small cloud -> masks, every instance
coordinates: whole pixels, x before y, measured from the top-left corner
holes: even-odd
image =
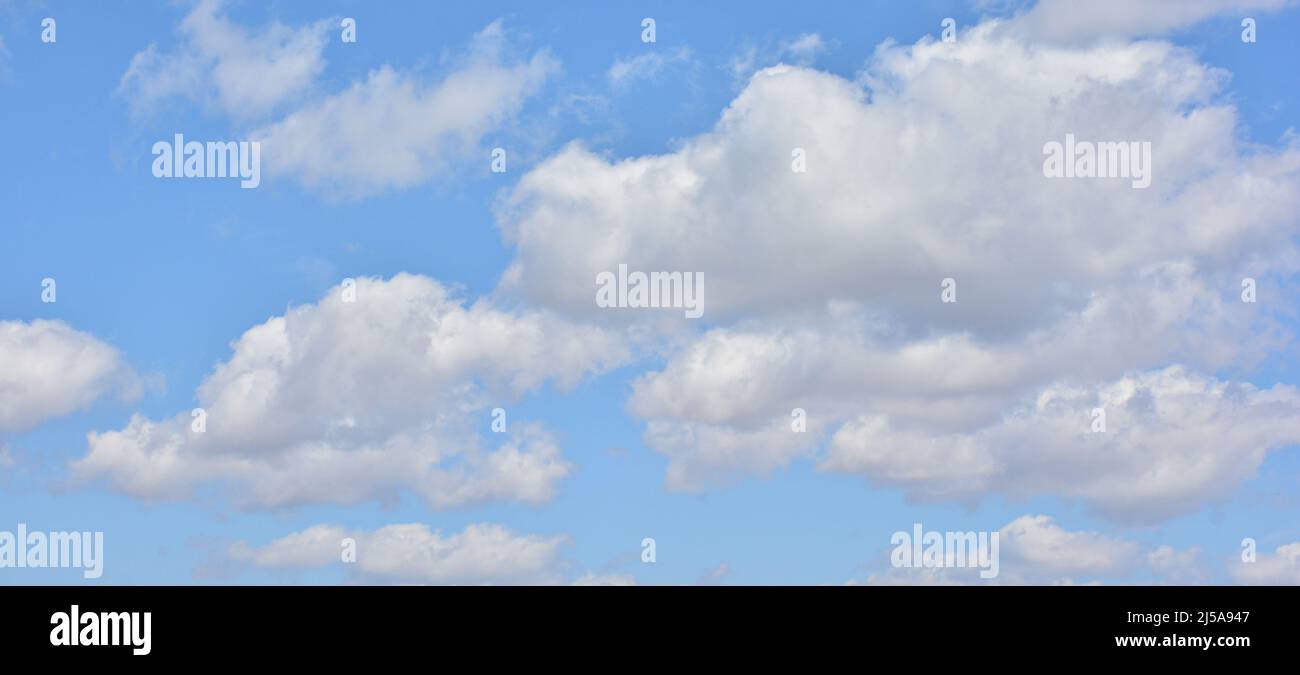
[[[702,575],[698,581],[698,585],[722,585],[730,574],[730,569],[728,564],[724,562]]]
[[[475,35],[462,62],[439,82],[385,65],[370,72],[366,78],[333,95],[312,101],[275,123],[253,131],[251,137],[262,142],[267,151],[267,171],[273,175],[290,174],[307,187],[341,198],[356,198],[414,186],[449,168],[451,161],[466,160],[481,150],[480,141],[486,133],[502,128],[561,66],[546,49],[523,61],[505,61],[504,30],[498,20]]]
[[[616,59],[607,72],[607,79],[611,87],[616,88],[624,87],[634,81],[642,79],[653,79],[669,66],[690,61],[691,53],[689,49],[682,47],[665,53],[658,51],[652,51],[627,59]]]
[[[805,33],[794,37],[782,40],[775,44],[768,42],[762,45],[751,44],[743,48],[732,57],[729,64],[733,77],[733,85],[738,88],[743,86],[755,73],[764,68],[782,63],[806,67],[813,65],[819,55],[833,48],[835,43],[823,39],[819,33]]]
[[[117,93],[129,99],[136,113],[144,112],[160,102],[173,97],[188,98],[202,104],[211,105],[232,117],[243,119],[258,117],[307,92],[325,67],[323,53],[331,20],[323,20],[301,27],[288,27],[276,21],[253,29],[238,25],[221,14],[223,3],[219,0],[203,0],[195,5],[179,26],[181,43],[171,52],[161,52],[153,43],[134,56],[120,82]]]
[[[1273,585],[1300,585],[1300,542],[1294,542],[1276,548],[1272,554],[1262,553],[1255,562],[1237,562],[1231,570],[1232,577],[1238,582],[1244,584]]]
[[[1171,583],[1181,584],[1204,583],[1206,576],[1206,572],[1200,560],[1201,549],[1196,547],[1180,550],[1167,545],[1162,545],[1147,554],[1146,559],[1148,564],[1155,573],[1163,579]]]
[[[810,65],[820,53],[826,50],[827,46],[819,34],[815,33],[806,33],[793,39],[782,42],[780,50],[783,57],[788,57],[793,63],[803,66]]]
[[[24,433],[44,422],[86,408],[107,394],[114,393],[123,401],[130,401],[141,396],[143,384],[139,374],[125,364],[118,350],[89,334],[73,329],[63,321],[37,320],[30,322],[0,320],[0,434]]]
[[[230,560],[266,569],[301,570],[336,565],[347,567],[366,583],[426,584],[528,584],[559,583],[562,564],[558,550],[569,542],[566,536],[519,535],[497,524],[470,524],[460,533],[446,535],[422,523],[389,525],[373,531],[353,531],[336,526],[321,524],[286,536],[259,547],[240,541],[228,547],[227,556]],[[355,563],[342,562],[342,552],[349,542],[355,544]],[[588,574],[589,580],[611,582],[613,578],[597,578]]]
[[[572,583],[573,586],[633,586],[637,585],[634,576],[629,574],[612,574],[598,575],[593,572],[589,571]]]

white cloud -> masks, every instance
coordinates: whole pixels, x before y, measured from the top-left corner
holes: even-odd
[[[1300,541],[1277,547],[1272,554],[1264,553],[1258,556],[1255,562],[1236,561],[1230,570],[1233,578],[1238,582],[1244,584],[1273,585],[1300,585]]]
[[[345,539],[354,538],[352,533],[341,527],[321,524],[277,539],[261,547],[254,547],[242,541],[232,545],[228,552],[231,559],[270,569],[300,569],[317,567],[342,560],[346,544]]]
[[[782,55],[787,57],[796,65],[808,65],[821,53],[829,47],[818,33],[806,33],[789,40],[782,42],[780,51]]]
[[[657,76],[667,67],[673,64],[690,60],[690,50],[685,48],[679,48],[665,52],[658,50],[647,52],[633,57],[616,59],[607,71],[606,76],[610,85],[615,88],[623,87],[638,79],[651,79]]]
[[[117,350],[88,334],[74,330],[62,321],[36,320],[29,323],[20,321],[0,321],[0,434],[25,432],[47,420],[65,415],[89,405],[102,396],[116,390],[127,399],[138,394],[139,385],[133,373],[123,363]]]
[[[970,329],[987,336],[1027,330],[1087,306],[1091,294],[1132,279],[1150,264],[1187,261],[1201,274],[1240,268],[1256,254],[1269,252],[1277,228],[1293,222],[1300,151],[1251,153],[1235,141],[1235,112],[1210,102],[1224,76],[1173,46],[1149,43],[1078,50],[1035,48],[992,35],[984,27],[954,46],[929,43],[881,51],[868,74],[872,92],[828,73],[789,67],[766,69],[732,103],[713,132],[685,140],[678,152],[611,161],[573,144],[528,173],[498,210],[507,239],[520,249],[504,285],[530,299],[574,313],[594,313],[591,286],[596,274],[626,261],[630,268],[702,271],[706,279],[706,314],[715,320],[805,312],[838,300],[863,303],[912,334]],[[1042,177],[1042,145],[1069,132],[1083,138],[1146,139],[1155,143],[1155,186],[1135,191],[1122,181],[1053,180]],[[936,302],[941,278],[967,282],[962,300],[952,307]],[[792,149],[806,150],[808,173],[791,172]]]
[[[1225,497],[1257,473],[1268,451],[1300,442],[1300,391],[1282,384],[1264,391],[1247,384],[1230,384],[1173,367],[1130,376],[1096,389],[1062,383],[1041,391],[1033,402],[1008,411],[1002,420],[974,431],[945,434],[903,423],[895,424],[885,415],[863,415],[841,427],[832,438],[823,469],[860,474],[880,483],[894,484],[921,495],[957,497],[990,491],[1014,495],[1049,494],[1083,499],[1108,516],[1136,520],[1156,520],[1195,510],[1205,501]],[[1105,409],[1106,432],[1097,433],[1090,429],[1094,408]]]
[[[573,586],[633,586],[637,585],[634,576],[629,574],[612,574],[598,575],[593,572],[589,571],[573,582]]]
[[[953,566],[955,562],[949,557],[948,567],[905,567],[893,568],[870,575],[865,583],[876,585],[1072,585],[1101,583],[1106,580],[1126,577],[1138,568],[1142,559],[1139,545],[1135,542],[1094,532],[1065,530],[1047,515],[1024,515],[999,528],[998,576],[989,580],[981,579],[978,568]],[[1153,555],[1169,547],[1160,547]]]
[[[168,53],[152,45],[135,55],[117,90],[139,112],[150,111],[169,98],[181,97],[218,110],[242,124],[256,124],[246,135],[262,143],[262,158],[269,175],[287,175],[332,197],[357,198],[417,185],[484,150],[479,147],[483,135],[502,128],[559,68],[559,62],[545,49],[523,59],[513,59],[507,33],[498,20],[474,35],[467,51],[439,80],[384,64],[337,93],[322,94],[317,81],[325,66],[324,48],[337,27],[337,19],[324,19],[303,27],[288,27],[275,21],[259,27],[242,27],[221,15],[222,0],[201,0],[180,24],[181,43]]]
[[[966,574],[962,571],[951,568],[892,568],[886,571],[870,574],[865,581],[865,585],[880,586],[945,586],[970,585],[980,578],[972,574]],[[857,580],[851,579],[845,584],[854,586],[861,585]]]
[[[1072,43],[1101,39],[1121,39],[1134,37],[1163,35],[1214,17],[1227,15],[1235,21],[1225,25],[1225,30],[1237,31],[1237,21],[1251,12],[1272,12],[1294,4],[1294,0],[1144,0],[1140,3],[1129,0],[1093,0],[1086,2],[1071,0],[1040,0],[1030,9],[1011,21],[1007,28],[1037,40]]]
[[[256,118],[307,93],[325,66],[323,51],[332,22],[320,21],[308,26],[292,28],[276,22],[254,29],[239,26],[220,14],[224,3],[220,0],[200,0],[180,24],[181,41],[172,52],[160,51],[153,43],[134,56],[119,85],[119,94],[127,97],[138,112],[152,109],[163,100],[173,97],[183,97],[205,105],[211,105],[237,120]]]
[[[479,150],[481,137],[512,117],[559,67],[557,61],[545,50],[522,62],[506,62],[506,34],[499,21],[493,23],[475,36],[466,60],[437,83],[384,65],[342,92],[308,103],[279,121],[252,132],[251,138],[261,141],[268,173],[292,175],[308,186],[346,197],[359,197],[418,184]]]
[[[842,316],[837,324],[749,330],[711,329],[662,368],[634,380],[628,410],[647,420],[646,443],[669,456],[668,485],[677,489],[705,489],[738,473],[765,475],[799,457],[810,457],[828,431],[833,435],[823,469],[854,473],[928,497],[971,498],[985,492],[1066,494],[1128,518],[1152,518],[1194,508],[1198,499],[1220,497],[1253,474],[1268,451],[1299,440],[1295,416],[1300,399],[1287,385],[1264,390],[1218,381],[1186,368],[1134,371],[1139,364],[1182,357],[1210,368],[1228,358],[1213,335],[1232,345],[1231,311],[1215,320],[1214,303],[1197,300],[1196,287],[1154,279],[1146,292],[1095,307],[1080,316],[1018,342],[983,343],[967,336],[946,336],[892,344]],[[790,411],[799,406],[810,416],[808,433],[790,431]],[[1106,406],[1109,433],[1091,434],[1091,410]],[[1129,471],[1145,477],[1140,481],[1123,480]]]
[[[189,411],[158,422],[136,415],[124,429],[89,434],[89,453],[73,465],[74,475],[84,480],[103,478],[120,491],[146,498],[182,498],[203,485],[221,488],[246,507],[277,507],[308,503],[355,503],[372,499],[391,502],[401,491],[412,491],[437,508],[491,500],[545,502],[571,468],[548,433],[538,425],[507,416],[508,434],[486,434],[501,439],[495,449],[482,449],[478,431],[488,428],[488,410],[550,381],[565,388],[622,360],[625,347],[607,333],[563,321],[545,312],[506,312],[481,301],[468,306],[439,283],[424,277],[400,274],[389,280],[357,279],[355,302],[345,302],[342,285],[317,304],[294,308],[249,330],[233,344],[233,356],[218,366],[197,389],[197,405],[206,411],[206,432],[194,433]]]
[[[1255,473],[1269,450],[1297,442],[1297,392],[1287,386],[1256,388],[1202,375],[1250,370],[1294,341],[1284,321],[1299,256],[1292,240],[1300,210],[1300,146],[1252,146],[1239,139],[1236,111],[1220,97],[1228,74],[1201,64],[1190,51],[1159,42],[1068,47],[1030,43],[992,23],[966,29],[958,42],[881,47],[857,82],[809,69],[778,66],[756,74],[709,133],[683,140],[674,152],[612,161],[573,144],[528,173],[497,209],[504,235],[518,250],[500,289],[569,315],[619,321],[647,316],[599,309],[592,300],[596,274],[625,263],[632,269],[704,273],[704,326],[662,314],[679,329],[662,369],[637,379],[628,409],[646,421],[646,443],[669,456],[669,487],[700,490],[738,475],[769,473],[830,443],[822,468],[860,474],[925,497],[970,501],[988,493],[1064,495],[1120,518],[1157,520],[1224,496]],[[1044,179],[1042,146],[1071,133],[1082,139],[1151,141],[1153,184],[1137,191],[1126,181]],[[1263,280],[1271,301],[1250,305],[1237,298],[1244,275]],[[1111,433],[1089,435],[1090,409],[1107,404]],[[958,281],[958,303],[940,303],[940,280]],[[790,432],[790,411],[808,410],[808,434]],[[791,172],[792,149],[806,151],[807,173]]]
[[[709,570],[702,574],[697,583],[700,585],[723,585],[732,573],[730,567],[725,561],[716,567]]]
[[[1168,545],[1163,545],[1147,553],[1146,562],[1156,575],[1166,582],[1185,585],[1204,582],[1208,574],[1201,560],[1201,548],[1195,547],[1180,550]]]
[[[669,456],[668,485],[675,489],[702,490],[739,473],[766,474],[796,458],[815,455],[815,447],[829,434],[829,448],[819,464],[825,470],[861,475],[876,483],[900,486],[915,496],[969,500],[990,492],[1018,495],[1053,494],[1083,499],[1110,515],[1131,519],[1154,519],[1194,509],[1201,501],[1225,496],[1255,473],[1269,451],[1300,441],[1300,393],[1282,384],[1266,390],[1213,379],[1181,367],[1122,373],[1146,354],[1124,357],[1133,331],[1107,331],[1118,319],[1093,327],[1075,324],[1026,342],[985,347],[965,338],[945,337],[891,347],[878,345],[851,331],[803,329],[757,333],[713,329],[658,371],[635,380],[629,410],[647,420],[646,443]],[[1176,325],[1163,327],[1154,313],[1146,315],[1150,339],[1169,334],[1168,346],[1177,346]],[[808,433],[793,433],[789,411],[799,406],[808,413]],[[1092,409],[1106,409],[1107,433],[1091,432]],[[1073,377],[1034,384],[1058,371],[1074,372]]]
[[[352,530],[337,526],[320,525],[280,538],[258,548],[241,541],[229,549],[228,556],[233,560],[268,569],[311,569],[337,564],[354,573],[358,580],[369,583],[431,584],[551,584],[560,582],[564,566],[559,550],[569,542],[565,536],[518,535],[503,526],[492,524],[471,524],[459,533],[446,535],[423,524],[396,524],[370,531]],[[341,563],[345,537],[355,541],[356,563]]]
[[[756,72],[764,68],[781,64],[788,64],[800,66],[811,66],[821,54],[833,47],[817,33],[806,33],[774,43],[750,44],[737,51],[732,57],[729,64],[733,79],[733,85],[739,88],[746,84]]]
[[[1055,524],[1051,517],[1042,515],[1031,516],[1025,515],[1007,524],[1000,531],[1004,540],[1002,551],[1012,568],[1035,575],[1073,577],[1094,577],[1119,575],[1134,567],[1138,558],[1137,543],[1121,540],[1094,532],[1068,531]]]

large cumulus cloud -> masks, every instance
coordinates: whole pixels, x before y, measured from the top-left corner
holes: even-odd
[[[500,289],[573,316],[623,321],[670,320],[679,336],[663,367],[637,379],[628,408],[646,422],[646,442],[669,457],[669,487],[702,490],[739,475],[766,474],[800,457],[813,457],[821,468],[903,486],[918,497],[969,499],[994,492],[1045,493],[1082,499],[1115,518],[1163,518],[1228,494],[1256,471],[1269,452],[1298,442],[1296,391],[1288,386],[1254,387],[1220,374],[1250,372],[1262,359],[1292,345],[1289,276],[1297,270],[1295,214],[1300,203],[1300,149],[1289,141],[1262,147],[1241,139],[1237,114],[1224,93],[1230,74],[1201,63],[1191,51],[1159,41],[1065,44],[1035,39],[1014,23],[992,21],[963,31],[955,45],[927,39],[910,46],[883,45],[856,79],[786,65],[759,71],[711,129],[665,154],[611,160],[575,143],[531,171],[498,206],[503,233],[518,251]],[[615,312],[595,306],[593,279],[625,262],[630,269],[702,272],[706,281],[703,328],[669,314]],[[1070,134],[1081,140],[1150,142],[1152,185],[1139,190],[1123,179],[1051,179],[1043,176],[1043,146]],[[1108,409],[1112,428],[1103,435],[1088,432],[1093,407]],[[796,406],[808,411],[809,433],[792,433],[789,416]],[[1259,303],[1243,303],[1239,295],[1245,276],[1259,283]],[[941,281],[957,282],[957,303],[940,302]],[[791,171],[793,150],[805,152],[807,172]]]

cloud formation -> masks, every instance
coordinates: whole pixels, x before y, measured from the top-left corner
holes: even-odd
[[[569,540],[563,536],[519,535],[502,526],[494,524],[470,524],[462,532],[446,535],[425,525],[412,523],[385,526],[373,531],[355,530],[329,525],[318,525],[280,538],[258,548],[243,541],[232,545],[226,553],[231,560],[266,569],[301,570],[340,564],[362,583],[474,585],[483,584],[561,584],[565,565],[560,553]],[[345,538],[355,543],[355,563],[341,563]],[[592,582],[601,581],[589,573],[579,581]]]
[[[611,87],[617,88],[624,87],[638,80],[655,78],[666,68],[676,63],[690,62],[691,56],[690,49],[678,48],[666,52],[657,50],[625,58],[617,58],[607,71],[606,77]]]
[[[477,151],[483,135],[509,121],[559,68],[558,61],[544,50],[520,61],[509,61],[506,31],[498,21],[476,34],[465,60],[438,82],[384,65],[341,92],[309,102],[278,121],[251,132],[251,138],[262,141],[268,173],[293,176],[307,186],[343,197],[360,197],[419,184]]]
[[[199,0],[179,25],[180,42],[172,51],[162,51],[154,43],[135,55],[120,82],[118,93],[127,98],[136,112],[147,112],[169,98],[180,97],[218,110],[235,119],[255,119],[308,93],[325,66],[324,49],[332,21],[319,21],[308,26],[291,27],[275,22],[256,28],[245,28],[222,16],[222,0]]]
[[[1023,515],[999,528],[999,575],[993,579],[981,579],[978,568],[957,566],[955,560],[948,558],[944,567],[893,567],[869,576],[864,583],[875,585],[1096,585],[1108,580],[1128,579],[1141,572],[1150,572],[1164,582],[1183,583],[1192,575],[1201,574],[1198,549],[1179,550],[1165,544],[1145,551],[1139,543],[1119,537],[1091,531],[1066,530],[1048,515]]]
[[[355,302],[347,301],[352,290],[341,284],[319,303],[294,308],[251,329],[232,344],[233,356],[216,367],[195,392],[206,428],[197,433],[191,411],[158,422],[136,414],[124,429],[88,434],[89,453],[73,465],[74,475],[82,480],[103,479],[120,491],[150,499],[185,498],[202,485],[217,486],[243,506],[274,508],[309,503],[351,504],[368,500],[389,501],[409,490],[437,508],[494,500],[536,503],[548,501],[571,468],[548,433],[541,426],[511,419],[496,448],[483,448],[477,432],[488,427],[487,410],[550,382],[564,389],[623,360],[625,348],[608,334],[540,312],[503,312],[482,301],[468,306],[444,286],[426,277],[400,274],[389,280],[356,279]]]
[[[1100,40],[1115,40],[1146,36],[1163,35],[1215,17],[1228,16],[1234,20],[1230,28],[1248,12],[1274,12],[1293,4],[1295,0],[1146,0],[1142,2],[1123,0],[1099,0],[1083,3],[1070,0],[1039,0],[1034,6],[1008,22],[1008,29],[1029,38],[1045,42],[1078,43]]]
[[[134,56],[117,89],[137,113],[148,113],[169,99],[180,98],[221,113],[241,126],[249,139],[262,142],[262,157],[269,175],[289,176],[305,186],[335,198],[360,198],[417,185],[484,150],[479,145],[484,134],[502,129],[560,68],[558,61],[545,49],[526,57],[518,56],[501,21],[494,21],[474,35],[465,53],[448,64],[440,78],[383,64],[337,93],[322,92],[319,79],[326,66],[324,51],[338,19],[325,19],[294,28],[275,21],[261,26],[244,27],[224,17],[222,0],[200,0],[179,25],[180,42],[171,52],[152,44]]]
[[[1230,570],[1233,579],[1242,584],[1263,585],[1300,585],[1300,542],[1294,542],[1277,547],[1272,553],[1263,553],[1253,562],[1236,561]]]
[[[858,474],[922,497],[971,501],[989,493],[1052,494],[1083,500],[1112,518],[1163,519],[1227,495],[1257,470],[1268,452],[1300,442],[1297,392],[1289,386],[1258,387],[1205,374],[1247,371],[1295,341],[1286,323],[1298,260],[1294,239],[1300,202],[1300,146],[1250,146],[1237,137],[1237,113],[1222,97],[1226,73],[1198,62],[1193,52],[1162,42],[1059,45],[1026,38],[996,21],[965,29],[957,42],[882,46],[856,80],[786,65],[757,72],[710,132],[683,140],[673,153],[610,160],[573,143],[528,173],[497,208],[502,231],[517,253],[500,290],[575,317],[627,318],[594,305],[592,279],[622,263],[634,269],[704,273],[705,323],[683,324],[662,368],[637,378],[628,408],[646,422],[645,442],[669,457],[668,487],[700,491],[742,475],[766,475],[801,457],[814,458],[822,469]],[[1043,147],[1066,137],[1152,143],[1152,184],[1135,190],[1127,180],[1045,178]],[[1247,304],[1239,297],[1243,277],[1257,279],[1269,301]],[[1106,407],[1110,429],[1105,435],[1088,432],[1093,407]],[[792,409],[808,411],[808,434],[791,431]],[[942,280],[956,281],[957,302],[941,302]],[[803,150],[807,172],[792,171],[795,152]]]
[[[50,419],[62,416],[87,406],[103,396],[116,391],[127,399],[139,394],[139,383],[117,350],[86,333],[75,330],[62,321],[36,320],[31,322],[15,321],[0,321],[0,434],[23,433]]]

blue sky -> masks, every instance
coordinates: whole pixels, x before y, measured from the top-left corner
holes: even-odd
[[[1169,331],[1205,334],[1205,360],[1152,348],[1116,366],[1113,378],[1078,369],[1028,384],[967,431],[977,433],[1057,381],[1100,385],[1182,364],[1206,378],[1273,391],[1284,401],[1233,421],[1231,410],[1210,415],[1231,436],[1269,447],[1265,454],[1217,460],[1246,470],[1170,494],[1168,514],[1120,488],[1119,507],[1104,489],[1072,491],[1050,477],[1021,489],[1015,472],[970,491],[909,483],[898,471],[828,470],[821,461],[850,412],[810,431],[810,448],[786,452],[774,467],[706,457],[710,479],[690,489],[667,479],[671,457],[698,457],[646,431],[658,421],[707,437],[709,429],[761,433],[752,413],[668,413],[674,396],[632,404],[639,379],[669,372],[705,336],[817,327],[837,336],[839,314],[799,316],[719,290],[719,310],[696,323],[631,319],[572,309],[566,280],[541,279],[612,228],[676,263],[671,245],[653,240],[653,215],[603,216],[555,185],[574,141],[614,173],[622,160],[692,156],[692,144],[718,139],[723,153],[736,149],[716,125],[729,106],[754,120],[784,99],[750,86],[750,76],[784,62],[815,87],[857,87],[866,103],[923,101],[922,87],[881,94],[865,74],[881,48],[904,60],[918,41],[933,47],[945,16],[957,20],[959,46],[986,16],[1032,26],[1030,3],[998,8],[964,2],[868,3],[250,3],[0,3],[0,95],[7,162],[0,163],[0,322],[57,321],[114,350],[112,382],[87,403],[0,430],[9,460],[0,466],[0,527],[105,532],[105,584],[569,581],[585,575],[640,583],[828,584],[890,580],[889,535],[918,521],[936,530],[992,531],[1039,514],[1007,575],[1027,582],[1228,583],[1252,579],[1295,584],[1300,574],[1276,558],[1269,578],[1234,573],[1242,538],[1256,538],[1262,556],[1300,539],[1294,411],[1300,368],[1295,347],[1296,215],[1251,212],[1217,247],[1235,257],[1219,268],[1202,248],[1185,252],[1209,278],[1240,276],[1241,262],[1255,260],[1276,341],[1176,320]],[[356,500],[304,499],[281,505],[240,502],[236,475],[188,478],[173,491],[123,490],[113,467],[83,478],[70,467],[89,453],[87,433],[126,429],[134,415],[162,422],[201,404],[197,391],[247,330],[293,308],[315,307],[346,278],[388,280],[403,272],[439,281],[467,303],[486,302],[513,318],[538,310],[585,331],[604,331],[631,353],[604,368],[581,366],[572,388],[550,378],[520,394],[481,386],[490,404],[466,404],[463,422],[484,449],[496,446],[489,409],[504,406],[512,429],[528,420],[545,426],[571,469],[543,500],[484,498],[444,507],[382,481]],[[1133,44],[1173,45],[1158,66],[1185,76],[1190,64],[1223,78],[1166,110],[1154,98],[1146,117],[1133,92],[1142,85],[1164,94],[1159,72],[1086,92],[1119,106],[1115,124],[1159,135],[1165,115],[1199,109],[1233,111],[1227,134],[1212,128],[1181,136],[1221,141],[1197,149],[1212,168],[1188,167],[1184,186],[1155,197],[1171,204],[1181,191],[1205,190],[1204,204],[1222,203],[1199,175],[1269,176],[1270,190],[1253,194],[1285,208],[1300,188],[1291,160],[1300,99],[1292,65],[1300,62],[1300,7],[1258,8],[1186,16],[1168,7],[1110,33],[1086,27],[1058,44],[1029,28],[1006,39],[1048,50],[1094,50],[1100,60]],[[509,68],[542,56],[547,64],[528,93],[479,92],[489,104],[505,102],[501,114],[450,139],[403,139],[400,123],[378,126],[395,144],[420,145],[428,168],[353,192],[347,167],[314,185],[267,142],[262,186],[247,191],[226,180],[163,180],[150,174],[152,144],[180,132],[196,140],[278,139],[276,124],[330,100],[385,66],[432,89],[465,69],[484,34],[500,39],[488,68]],[[499,578],[382,576],[340,564],[257,563],[237,554],[322,524],[362,533],[413,522],[452,536],[479,522],[560,544],[539,563]],[[262,111],[240,111],[209,66],[239,51],[201,56],[194,80],[147,96],[206,31],[230,30],[273,44],[263,31],[273,23],[322,41],[304,55],[320,68]],[[700,214],[691,227],[716,229],[743,260],[751,238],[706,196],[686,196],[663,212]],[[964,331],[996,349],[1021,338],[896,311],[904,344]],[[792,213],[861,192],[873,200],[871,178],[838,174]],[[3,569],[0,584],[84,583],[78,570]],[[991,95],[947,112],[975,131],[1004,104]],[[702,260],[707,278],[745,288],[746,277],[719,259],[683,256],[684,269]],[[805,269],[844,245],[819,238],[815,227],[790,268]],[[1165,425],[1122,452],[1164,452],[1185,442]],[[1068,279],[1085,296],[1088,281],[1123,294],[1127,268]],[[790,311],[821,312],[829,300],[792,282]],[[1108,128],[1085,94],[1066,115],[1084,129]],[[992,66],[975,53],[953,76],[976,87]],[[151,46],[164,58],[134,81],[124,80],[136,56]],[[649,55],[660,61],[619,83],[611,66]],[[897,147],[874,145],[880,171],[910,161]],[[1115,213],[1145,223],[1144,203],[1119,197]],[[1000,207],[1010,218],[1047,213],[1027,199]],[[1185,554],[1176,570],[1150,562],[1161,545]],[[181,22],[204,11],[216,19],[187,38]],[[1257,17],[1258,42],[1241,42],[1241,17]],[[340,17],[356,17],[358,41],[340,41]],[[1026,315],[1030,325],[1048,315],[1083,311],[1070,303]],[[942,463],[953,429],[943,429],[928,464]],[[859,311],[891,293],[846,293]],[[508,149],[508,171],[488,170],[493,147]],[[1177,473],[1199,470],[1194,456],[1156,467]],[[57,42],[41,43],[41,18],[57,19]],[[546,219],[596,224],[582,237]],[[641,42],[641,18],[656,19],[656,42]],[[41,281],[57,280],[57,303],[41,302]],[[850,407],[875,393],[825,393]],[[655,538],[657,562],[641,562],[641,540]],[[1090,475],[1089,459],[1048,458]],[[736,399],[747,391],[719,385],[715,399]],[[1000,459],[1039,477],[1034,460]],[[1284,166],[1273,174],[1249,163],[1260,157]],[[519,260],[523,286],[501,282]],[[739,173],[753,156],[737,152],[728,165]],[[815,119],[809,128],[833,129],[843,118]],[[1128,263],[1133,269],[1159,260],[1139,253]],[[240,76],[261,77],[253,54]],[[977,443],[1011,443],[996,430]],[[944,198],[938,181],[916,191]],[[794,404],[781,399],[778,422]]]

